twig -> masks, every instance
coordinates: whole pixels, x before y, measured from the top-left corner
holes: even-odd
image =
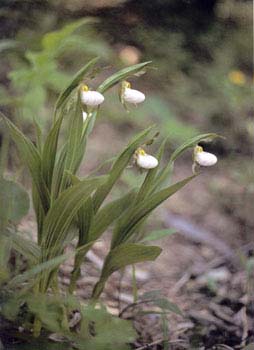
[[[211,302],[209,304],[209,309],[213,312],[215,313],[216,317],[224,321],[237,327],[239,327],[239,324],[235,322],[233,318],[230,316],[224,313],[221,307],[215,303]]]
[[[233,250],[222,240],[220,239],[214,234],[202,228],[188,220],[184,219],[182,216],[174,214],[165,210],[164,219],[165,223],[172,228],[179,230],[179,232],[187,238],[191,239],[198,242],[206,244],[212,246],[219,252],[223,255],[229,257],[234,256]]]
[[[174,285],[174,286],[170,291],[170,293],[174,293],[174,294],[178,293],[181,288],[190,280],[191,274],[190,272],[186,272]]]
[[[147,350],[152,346],[157,345],[166,341],[164,339],[160,339],[160,340],[155,341],[151,343],[147,344],[144,346],[137,348],[135,349],[138,350]],[[168,344],[172,344],[183,343],[186,341],[180,340],[176,340],[174,341],[167,341]]]
[[[242,339],[241,345],[244,346],[246,345],[246,340],[248,336],[248,321],[246,311],[246,306],[244,306],[241,311],[242,323],[243,328]]]
[[[138,301],[128,305],[124,308],[123,309],[119,314],[120,319],[126,311],[130,309],[134,308],[139,305],[148,303],[153,302],[154,302],[154,299],[146,299],[148,300],[144,300]]]
[[[222,348],[229,350],[233,350],[235,349],[227,345],[223,344],[218,344],[215,346],[220,346]]]

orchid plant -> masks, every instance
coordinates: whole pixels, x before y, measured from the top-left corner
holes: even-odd
[[[201,141],[214,139],[218,135],[209,133],[198,136],[186,142],[174,151],[170,158],[163,162],[166,139],[162,142],[156,155],[149,155],[146,150],[158,135],[153,131],[154,125],[136,135],[132,140],[115,159],[108,173],[103,175],[89,174],[81,179],[77,174],[85,153],[88,138],[94,126],[99,111],[109,89],[118,84],[121,103],[137,105],[145,100],[145,96],[142,92],[132,89],[128,79],[143,72],[150,62],[141,63],[121,70],[109,77],[98,86],[96,90],[88,89],[87,78],[97,62],[97,58],[87,63],[76,75],[69,85],[64,89],[57,100],[50,130],[44,141],[39,125],[35,122],[37,140],[35,144],[18,129],[9,119],[2,115],[5,124],[31,176],[33,205],[37,223],[37,242],[32,242],[9,229],[6,234],[12,235],[12,240],[16,243],[15,248],[27,259],[29,268],[26,272],[16,276],[5,285],[5,289],[14,288],[20,290],[19,306],[23,302],[28,291],[38,298],[50,292],[54,295],[59,295],[58,277],[59,267],[63,261],[71,255],[75,257],[74,265],[67,294],[73,293],[76,288],[76,283],[80,275],[80,268],[88,251],[109,227],[113,225],[113,230],[110,249],[105,259],[100,277],[94,287],[91,297],[93,305],[97,302],[110,275],[116,271],[137,263],[156,259],[162,251],[160,247],[146,244],[141,228],[153,210],[197,176],[196,165],[206,166],[216,164],[216,156],[204,152],[198,144]],[[131,162],[147,173],[140,188],[132,190],[118,198],[104,204],[116,182]],[[175,160],[189,148],[194,148],[195,172],[188,177],[173,184],[169,183]],[[33,331],[36,338],[41,332],[42,320],[35,307],[30,306],[30,311],[34,312]],[[61,146],[59,135],[64,123],[67,123],[67,134]],[[65,249],[72,241],[77,237],[77,243],[73,253],[65,253]]]

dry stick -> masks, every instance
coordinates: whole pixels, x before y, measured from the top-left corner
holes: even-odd
[[[246,311],[246,306],[244,306],[241,311],[242,323],[243,328],[242,335],[242,340],[241,345],[244,347],[246,344],[246,340],[248,336],[248,320],[246,312],[247,310]]]
[[[120,273],[119,279],[118,292],[118,315],[120,315],[121,305],[121,297],[122,287],[122,283],[124,276],[125,270],[124,268],[119,271]]]
[[[195,224],[179,215],[176,215],[168,211],[164,211],[164,221],[166,225],[172,228],[179,230],[179,233],[186,237],[186,238],[191,239],[198,242],[212,246],[217,251],[226,257],[230,257],[230,258],[234,256],[234,252],[226,243],[211,232],[207,231]]]
[[[138,348],[135,350],[146,350],[150,348],[151,346],[160,344],[161,343],[162,343],[166,341],[164,339],[160,339],[160,340],[155,341],[151,343],[147,344],[144,346]],[[168,344],[174,344],[181,343],[185,343],[185,341],[181,340],[177,340],[173,341],[167,341]]]
[[[219,346],[224,349],[230,350],[234,350],[235,349],[227,345],[223,344],[218,344],[215,346]]]
[[[176,283],[170,290],[171,293],[177,294],[180,290],[189,280],[192,275],[196,277],[204,274],[208,271],[215,268],[223,263],[225,263],[225,255],[224,257],[220,256],[222,257],[217,257],[212,260],[206,264],[202,265],[199,269],[195,268],[195,265],[187,270],[184,274]],[[250,243],[244,245],[240,247],[236,250],[232,251],[235,255],[236,257],[238,252],[245,252],[254,247],[254,245],[251,241]]]
[[[129,304],[124,308],[122,310],[119,314],[120,319],[126,311],[130,309],[134,308],[139,305],[148,303],[153,302],[154,302],[155,299],[146,299],[148,300],[143,300],[131,303],[132,304]]]

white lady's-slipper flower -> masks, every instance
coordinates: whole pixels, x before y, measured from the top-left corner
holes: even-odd
[[[81,88],[80,96],[81,100],[82,103],[88,106],[90,106],[94,107],[100,105],[104,100],[104,96],[100,93],[96,91],[90,91],[87,86],[88,85],[83,85]]]
[[[145,99],[145,95],[141,92],[137,90],[131,89],[131,84],[128,82],[124,82],[123,85],[123,89],[122,98],[124,102],[132,103],[134,104],[138,104],[144,101]]]
[[[158,160],[154,157],[148,154],[141,148],[140,148],[136,150],[135,155],[136,162],[139,167],[145,169],[152,169],[158,166]]]
[[[200,146],[196,146],[194,150],[194,161],[201,166],[212,166],[216,164],[217,162],[217,158],[214,154],[207,152],[203,151],[203,148]]]

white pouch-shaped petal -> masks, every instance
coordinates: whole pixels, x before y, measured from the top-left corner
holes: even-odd
[[[145,169],[152,169],[158,166],[158,160],[154,157],[148,154],[139,154],[137,155],[137,159],[136,161],[138,166]]]
[[[196,163],[197,163],[202,166],[212,166],[216,164],[217,162],[217,158],[214,154],[207,152],[203,151],[201,152],[197,152],[195,155],[195,159]]]
[[[141,92],[140,91],[129,88],[125,88],[123,95],[123,97],[124,101],[129,103],[138,104],[144,101],[145,99],[145,95]]]
[[[95,107],[96,106],[100,105],[104,100],[104,96],[100,93],[96,91],[81,91],[81,102],[86,105]]]

